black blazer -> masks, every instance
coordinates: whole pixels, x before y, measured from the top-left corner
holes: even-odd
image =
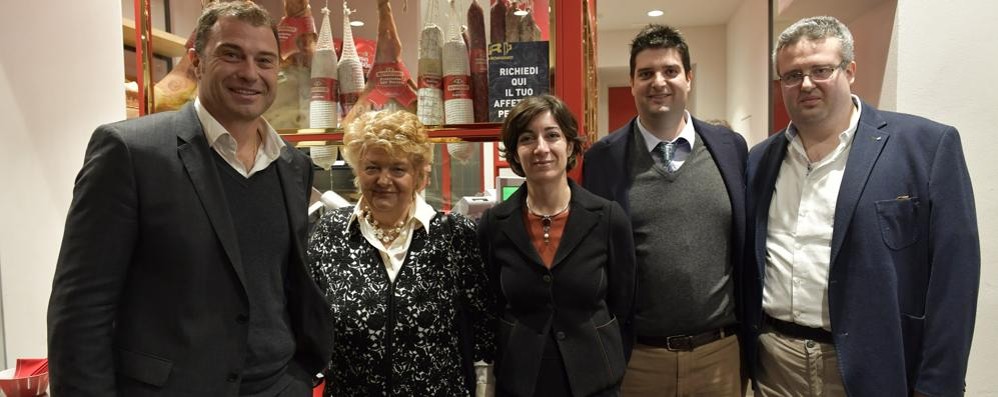
[[[245,359],[249,309],[236,233],[216,167],[193,105],[189,104],[180,110],[97,127],[89,144],[83,166],[77,178],[54,279],[48,313],[48,345],[52,394],[60,396],[153,396],[236,396]],[[306,235],[306,211],[312,176],[309,158],[288,146],[275,162],[283,191],[293,240],[286,278],[287,303],[297,346],[295,361],[313,375],[329,361],[332,344],[332,318],[321,294],[304,269],[303,245]]]
[[[570,212],[551,270],[545,267],[530,240],[523,219],[527,189],[526,183],[508,200],[487,211],[480,220],[479,239],[488,274],[498,299],[497,312],[500,319],[496,367],[497,389],[519,396],[532,396],[545,344],[554,333],[564,361],[573,395],[587,396],[620,383],[626,366],[625,340],[630,340],[630,333],[620,324],[629,320],[632,314],[635,257],[630,222],[618,204],[599,198],[569,180],[571,191]]]
[[[745,169],[747,158],[747,146],[743,136],[725,128],[712,125],[691,117],[694,129],[703,140],[707,149],[711,154],[719,170],[727,190],[732,211],[731,262],[735,281],[736,315],[741,318],[743,301],[740,283],[745,242],[746,215],[745,206]],[[583,165],[583,184],[586,189],[599,196],[619,203],[626,212],[630,213],[628,194],[633,180],[630,154],[635,134],[639,134],[636,117],[631,122],[598,141],[585,154]]]

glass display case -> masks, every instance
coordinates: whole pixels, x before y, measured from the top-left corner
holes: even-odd
[[[319,55],[328,55],[332,46],[335,59],[358,55],[365,70],[367,92],[388,86],[388,98],[407,87],[421,99],[400,107],[412,110],[424,99],[422,87],[440,87],[445,100],[473,96],[477,101],[486,98],[486,106],[467,110],[478,114],[462,118],[446,116],[439,119],[425,118],[435,150],[431,181],[426,193],[427,201],[437,209],[449,210],[460,198],[494,190],[496,176],[512,174],[499,154],[498,145],[501,118],[520,96],[549,92],[561,97],[577,116],[589,143],[594,139],[596,123],[595,0],[456,0],[451,5],[445,0],[334,1],[316,0],[256,0],[278,20],[283,62],[278,84],[278,99],[265,116],[285,139],[312,155],[317,165],[315,188],[320,191],[333,190],[351,201],[355,200],[352,171],[337,155],[336,145],[342,141],[341,122],[351,118],[349,99],[342,90],[350,82],[339,81],[339,96],[319,87],[321,71],[329,66],[315,66]],[[190,35],[202,5],[212,0],[122,0],[126,47],[134,50],[134,88],[129,96],[138,115],[177,108],[192,98],[197,86],[183,54],[190,45]],[[424,73],[426,57],[420,58],[421,39],[429,25],[439,26],[445,41],[458,36],[455,26],[461,25],[467,36],[469,23],[484,23],[484,39],[465,38],[468,73],[464,80]],[[379,39],[384,40],[383,23],[392,22],[398,45],[389,49],[391,64],[387,70],[375,50]],[[486,85],[489,95],[481,95],[482,81],[476,83],[470,74],[490,71]],[[317,113],[313,101],[337,99],[330,111]],[[529,71],[519,76],[498,75],[502,66]],[[363,102],[363,92],[357,102],[375,110],[382,104]],[[483,21],[476,20],[473,2],[481,6]],[[495,15],[505,15],[505,24],[492,22]],[[460,93],[460,89],[479,89],[479,94]],[[506,33],[495,36],[495,27],[506,27]],[[371,82],[386,75],[402,77]],[[537,48],[547,47],[547,54],[539,54]],[[571,175],[578,179],[580,166]],[[478,110],[490,110],[483,118]],[[486,55],[480,52],[484,41]]]

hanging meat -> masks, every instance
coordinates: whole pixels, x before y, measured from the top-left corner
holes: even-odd
[[[520,42],[519,27],[520,16],[516,15],[519,5],[516,1],[512,1],[506,9],[505,19],[504,17],[505,25],[504,32],[505,34],[505,42]]]
[[[154,112],[177,110],[196,96],[197,92],[197,80],[194,72],[195,68],[188,56],[183,56],[174,68],[158,82],[154,86]],[[193,47],[193,43],[195,32],[192,32],[184,48],[189,50]]]
[[[520,42],[528,42],[539,41],[541,36],[539,27],[534,20],[534,13],[532,8],[528,8],[526,14],[519,21],[518,29]]]
[[[351,110],[358,100],[365,87],[363,65],[358,53],[350,24],[350,20],[349,16],[353,11],[349,9],[347,4],[344,0],[343,7],[343,24],[344,34],[341,55],[337,70],[340,93],[340,101],[342,108],[342,114],[347,115]]]
[[[282,62],[278,80],[276,100],[263,116],[276,128],[304,128],[309,125],[308,120],[311,91],[311,63],[315,50],[316,32],[310,6],[308,0],[283,0],[285,14],[277,25]]]
[[[405,110],[416,114],[417,89],[401,59],[402,48],[389,0],[378,0],[379,23],[378,28],[378,39],[374,65],[368,76],[367,84],[357,103],[344,120],[344,124],[366,111],[387,109],[394,110]]]
[[[474,122],[487,122],[489,117],[488,110],[488,65],[487,61],[484,11],[477,0],[473,0],[467,13],[468,25],[470,69],[472,87]]]
[[[506,41],[505,30],[505,20],[507,11],[510,7],[509,0],[493,0],[490,12],[490,42],[494,44],[504,42]]]
[[[442,82],[442,56],[443,34],[441,28],[434,23],[438,18],[437,0],[430,0],[427,13],[424,19],[424,26],[421,32],[418,56],[418,91],[417,114],[424,125],[439,125],[444,123],[444,116]]]
[[[338,120],[337,59],[332,36],[328,8],[322,8],[323,18],[315,53],[312,60],[311,69],[311,94],[309,106],[309,128],[336,128]]]

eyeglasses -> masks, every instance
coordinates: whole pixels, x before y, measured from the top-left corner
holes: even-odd
[[[805,73],[800,70],[789,72],[779,77],[783,86],[789,88],[801,85],[805,77],[809,77],[814,82],[818,82],[825,81],[831,78],[835,71],[844,67],[849,63],[843,62],[837,65],[830,65],[816,66],[811,68],[810,73]]]

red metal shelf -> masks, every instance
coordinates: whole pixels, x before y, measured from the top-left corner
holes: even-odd
[[[501,123],[475,123],[473,124],[457,124],[434,127],[430,127],[428,134],[431,141],[444,143],[451,142],[481,142],[496,141],[500,140]],[[337,144],[342,142],[343,134],[342,129],[336,128],[334,129],[282,129],[278,131],[283,138],[289,142],[297,143],[302,142],[325,142],[325,144]]]

